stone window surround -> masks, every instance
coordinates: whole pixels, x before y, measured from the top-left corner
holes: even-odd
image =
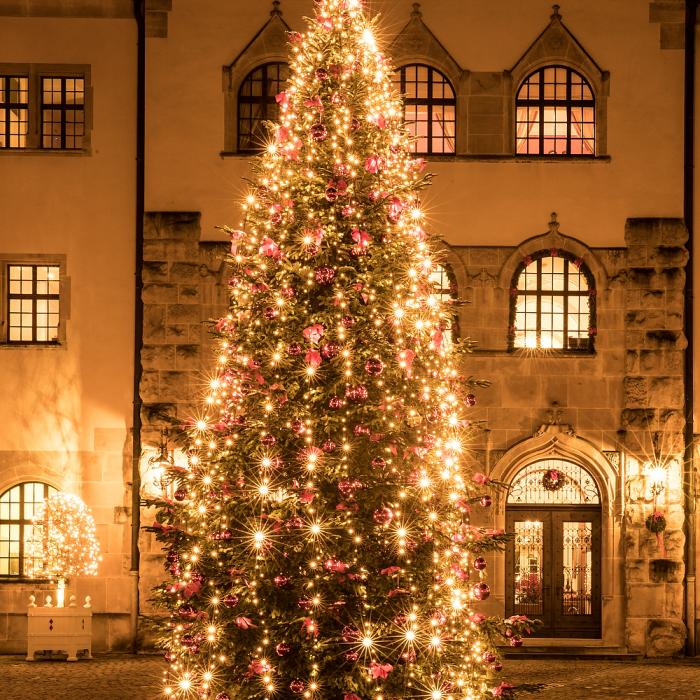
[[[22,148],[0,149],[0,157],[23,155],[66,156],[91,156],[91,138],[93,114],[93,94],[90,65],[82,64],[34,64],[0,63],[0,75],[23,75],[29,77],[29,112],[28,147]],[[50,149],[41,147],[41,81],[42,77],[74,77],[84,79],[84,127],[83,146],[79,149]]]
[[[570,426],[555,424],[542,426],[535,435],[512,445],[496,463],[489,475],[491,479],[509,483],[519,470],[532,462],[549,458],[565,459],[580,465],[590,473],[596,482],[600,493],[602,514],[601,551],[601,596],[603,603],[604,613],[601,618],[601,638],[604,644],[614,645],[619,642],[614,638],[624,627],[622,606],[619,602],[624,594],[622,581],[616,574],[615,553],[620,546],[620,526],[622,519],[622,506],[621,479],[606,458],[592,443],[576,434]],[[506,498],[500,494],[495,505],[495,527],[505,527]],[[496,567],[496,581],[505,582],[505,556],[500,553],[495,555]],[[606,606],[611,608],[605,615]],[[499,586],[499,590],[504,590],[504,586]]]
[[[443,161],[475,160],[489,162],[609,162],[610,157],[607,152],[607,97],[609,93],[610,74],[602,69],[563,23],[556,6],[548,24],[512,68],[494,72],[472,72],[461,67],[423,21],[419,3],[415,3],[409,22],[396,36],[387,51],[397,69],[409,64],[423,64],[439,70],[450,82],[455,92],[456,114],[455,154],[428,154],[428,160]],[[579,72],[590,84],[595,100],[595,156],[563,155],[556,156],[516,154],[515,102],[518,90],[522,83],[533,71],[549,65],[565,66]],[[223,88],[225,96],[224,121],[224,150],[219,153],[221,157],[250,157],[249,153],[237,151],[237,98],[239,86],[252,70],[268,62],[288,62],[287,33],[290,29],[275,3],[271,17],[231,63],[223,68]],[[480,139],[476,129],[483,129],[490,134]]]
[[[65,348],[67,336],[66,328],[67,322],[70,318],[70,279],[67,275],[67,265],[66,254],[14,254],[0,253],[0,307],[0,349],[34,349]],[[7,318],[8,311],[7,284],[8,266],[24,263],[30,265],[57,265],[59,269],[59,313],[58,342],[46,343],[39,342],[29,343],[14,342],[8,343],[7,338],[8,325]]]

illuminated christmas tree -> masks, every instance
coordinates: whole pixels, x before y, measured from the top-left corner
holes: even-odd
[[[426,230],[419,194],[429,180],[422,161],[411,156],[411,140],[402,122],[402,104],[391,82],[392,67],[379,50],[360,0],[320,0],[306,34],[291,33],[291,79],[278,97],[280,122],[270,127],[269,144],[254,164],[255,179],[245,201],[242,230],[230,230],[230,311],[216,323],[218,361],[201,414],[190,426],[189,468],[173,471],[174,501],[163,504],[154,528],[166,546],[170,578],[157,593],[172,613],[164,639],[170,664],[165,683],[166,696],[242,700],[303,697],[353,700],[448,699],[508,696],[510,687],[491,678],[500,665],[494,644],[505,635],[517,641],[530,622],[518,617],[505,622],[479,614],[478,602],[489,596],[483,553],[503,546],[506,535],[470,525],[470,509],[490,504],[483,474],[470,475],[465,468],[474,382],[459,376],[459,350],[446,333],[454,310],[444,306],[430,278],[439,258]]]
[[[62,492],[57,492],[48,497],[39,507],[34,517],[31,540],[27,543],[29,553],[27,574],[32,577],[45,577],[58,581],[57,602],[58,607],[63,607],[65,583],[71,576],[82,575],[96,575],[100,558],[100,548],[95,532],[95,522],[90,510],[78,496]]]

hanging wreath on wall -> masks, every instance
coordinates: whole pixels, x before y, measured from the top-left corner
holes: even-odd
[[[558,469],[550,469],[546,470],[542,478],[542,485],[545,490],[552,492],[559,491],[564,485],[566,478]]]
[[[647,517],[645,523],[646,528],[651,532],[655,534],[663,533],[667,526],[666,519],[661,511],[655,510],[652,514]]]

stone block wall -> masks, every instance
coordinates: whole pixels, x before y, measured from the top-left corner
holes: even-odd
[[[623,275],[625,294],[625,372],[623,382],[622,438],[629,456],[626,487],[624,532],[625,565],[628,606],[626,641],[628,649],[652,656],[663,656],[680,652],[684,644],[683,607],[684,546],[682,474],[684,413],[683,352],[687,342],[683,333],[684,271],[688,256],[684,244],[688,235],[681,221],[665,219],[629,219],[626,227],[627,265]],[[667,530],[658,537],[646,528],[645,521],[656,507],[667,520]],[[653,477],[648,469],[655,466],[662,467],[661,477]],[[659,492],[655,496],[653,481],[660,478]]]
[[[196,212],[148,212],[145,219],[143,275],[144,329],[144,344],[142,354],[143,375],[141,384],[142,414],[142,443],[146,454],[158,444],[161,427],[178,421],[183,422],[196,413],[204,386],[204,378],[214,365],[208,322],[222,315],[226,309],[226,284],[223,261],[227,246],[223,244],[200,242],[200,214]],[[141,556],[141,611],[150,611],[150,591],[163,577],[162,556],[158,545],[151,533],[142,533],[140,540]],[[141,523],[148,524],[153,521],[154,512],[143,511]]]
[[[652,657],[679,653],[683,647],[683,519],[681,476],[684,419],[683,408],[683,296],[686,232],[681,221],[665,219],[630,219],[626,226],[626,248],[588,249],[578,240],[561,235],[554,217],[547,232],[516,247],[453,247],[445,257],[454,274],[461,297],[467,301],[458,310],[460,333],[477,341],[477,350],[465,360],[467,374],[490,379],[492,387],[479,391],[474,418],[483,420],[485,428],[475,444],[477,460],[490,470],[508,450],[530,439],[544,423],[566,424],[610,461],[606,486],[613,498],[603,515],[608,560],[602,561],[603,573],[613,581],[609,594],[603,597],[603,637],[607,643]],[[537,250],[564,249],[582,258],[596,278],[596,332],[593,353],[508,352],[509,290],[516,263]],[[661,541],[644,526],[655,505],[649,468],[657,460],[663,465],[663,489],[656,499],[656,507],[663,512],[669,525]],[[496,577],[495,600],[503,601],[504,582]]]

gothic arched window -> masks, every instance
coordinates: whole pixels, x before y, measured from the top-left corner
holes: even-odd
[[[395,71],[395,81],[399,90],[404,97],[404,120],[410,133],[414,136],[414,151],[419,154],[450,154],[455,152],[456,113],[456,101],[454,89],[447,77],[438,70],[429,66],[420,64],[408,64]]]
[[[516,155],[548,155],[595,156],[595,97],[592,89],[585,77],[571,68],[557,65],[539,68],[525,79],[518,90],[516,98]]]
[[[264,122],[278,120],[278,107],[275,96],[282,91],[289,74],[288,64],[279,62],[262,64],[248,74],[241,84],[238,93],[238,152],[253,152],[261,149],[265,141]]]
[[[581,259],[567,252],[553,249],[542,251],[526,256],[516,269],[511,286],[511,324],[509,334],[510,348],[553,349],[576,351],[591,351],[593,347],[593,338],[596,333],[595,318],[595,286],[593,276]]]

